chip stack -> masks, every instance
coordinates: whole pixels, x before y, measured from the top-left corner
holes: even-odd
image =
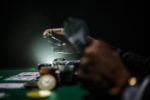
[[[38,66],[38,70],[40,74],[40,78],[38,82],[38,84],[39,88],[43,89],[47,89],[46,88],[52,90],[54,88],[61,85],[71,85],[76,83],[77,82],[76,73],[75,75],[77,67],[79,66],[80,60],[67,60],[63,58],[56,58],[58,59],[54,59],[52,64],[41,64]],[[48,86],[48,87],[46,86],[47,84]],[[44,88],[42,87],[46,87]]]
[[[38,70],[40,74],[40,79],[39,77],[38,83],[37,83],[39,88],[45,90],[51,90],[56,87],[57,82],[56,71],[55,73],[56,69],[54,68],[53,68],[51,64],[41,64],[38,66]]]

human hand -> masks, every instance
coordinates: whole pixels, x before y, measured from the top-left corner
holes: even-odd
[[[81,60],[81,62],[80,66],[78,70],[78,75],[79,79],[84,80],[86,80],[86,82],[85,84],[91,81],[92,82],[98,84],[98,85],[108,89],[108,91],[107,92],[112,95],[116,95],[119,94],[122,88],[126,83],[128,79],[129,75],[129,74],[124,65],[118,53],[111,48],[108,44],[101,40],[97,40],[93,39],[92,41],[91,39],[91,43],[86,49],[85,47],[84,55]],[[92,88],[96,85],[94,84],[90,85],[92,86],[87,86],[87,88]],[[97,89],[96,87],[95,89]]]
[[[47,29],[43,32],[43,36],[46,37],[51,34],[64,35],[64,28],[49,28],[51,29]]]

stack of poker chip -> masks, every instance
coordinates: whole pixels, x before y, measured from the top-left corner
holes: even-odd
[[[76,76],[75,73],[76,73],[76,69],[79,65],[80,64],[80,60],[67,60],[63,58],[56,58],[58,59],[54,59],[53,62],[53,67],[57,69],[57,72],[60,74],[57,74],[58,78],[60,84],[64,85],[68,85],[74,83],[76,79],[75,80]]]
[[[56,87],[57,83],[57,80],[55,74],[55,69],[51,67],[51,64],[40,64],[38,67],[38,69],[40,76],[37,82],[36,83],[35,81],[33,86],[33,82],[26,84],[27,86],[25,87],[31,87],[35,86],[33,87],[37,86],[39,88],[38,90],[34,90],[27,92],[26,96],[29,98],[34,99],[41,99],[48,98],[51,94],[51,90],[52,90]]]
[[[67,60],[63,58],[56,58],[58,59],[54,59],[53,62],[53,66],[57,69],[61,71],[67,71],[65,70],[69,71],[67,70],[73,71],[75,67],[79,66],[80,62],[80,60]]]
[[[39,88],[42,89],[44,89],[51,90],[60,85],[68,85],[74,83],[75,83],[76,79],[75,70],[78,65],[79,65],[80,61],[81,60],[66,60],[63,58],[57,58],[56,60],[55,58],[52,64],[41,64],[38,66],[39,74],[40,72],[40,77],[38,83],[37,83]]]
[[[55,88],[57,83],[57,81],[55,71],[57,69],[52,68],[51,65],[52,64],[41,64],[38,66],[39,74],[40,72],[40,77],[37,83],[38,87],[43,90],[51,90]]]

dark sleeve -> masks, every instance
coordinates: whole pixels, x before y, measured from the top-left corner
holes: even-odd
[[[120,49],[116,49],[116,50],[120,55],[128,70],[134,75],[142,77],[146,77],[145,76],[150,74],[150,58],[135,54],[131,52],[127,52]]]
[[[150,100],[150,76],[146,76],[145,78],[144,76],[144,79],[140,81],[138,81],[136,86],[130,86],[128,85],[124,90],[122,93],[124,93],[122,95],[122,99],[125,100]]]
[[[148,86],[147,86],[145,91],[144,92],[142,100],[150,100],[150,84],[149,82]]]

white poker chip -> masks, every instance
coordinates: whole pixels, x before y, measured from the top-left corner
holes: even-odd
[[[38,87],[43,90],[53,90],[51,89],[55,88],[56,84],[56,80],[55,77],[54,77],[51,75],[45,75],[41,77],[40,78],[37,84],[38,84]]]

